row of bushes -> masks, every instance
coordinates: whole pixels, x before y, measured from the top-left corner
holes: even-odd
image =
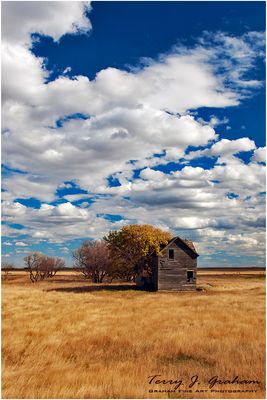
[[[134,280],[136,276],[141,270],[145,270],[150,274],[150,261],[153,253],[159,254],[162,245],[166,245],[172,237],[169,233],[149,225],[127,225],[117,231],[110,231],[108,235],[101,240],[95,241],[85,241],[78,249],[73,252],[74,267],[83,274],[86,279],[90,279],[95,283],[101,283],[105,279],[111,282],[115,278],[129,281]],[[25,268],[29,273],[30,281],[35,282],[53,277],[59,270],[65,267],[65,263],[63,259],[59,258],[49,257],[43,254],[35,252],[30,254],[24,258]]]
[[[31,253],[23,259],[26,265],[26,269],[29,273],[30,279],[32,282],[36,282],[42,280],[53,277],[61,268],[65,267],[65,261],[60,258],[49,257],[41,253],[36,253]]]

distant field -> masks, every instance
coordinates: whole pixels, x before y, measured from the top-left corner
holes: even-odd
[[[62,271],[49,281],[31,284],[25,272],[12,272],[5,278],[2,274],[2,398],[214,398],[265,398],[265,276],[263,271],[204,271],[200,270],[198,280],[199,292],[152,293],[135,290],[135,286],[121,283],[94,285],[82,278],[78,273]],[[208,390],[207,380],[215,375],[223,379],[232,379],[237,375],[242,379],[259,380],[260,384],[235,384],[214,386],[219,390],[252,390],[252,392],[179,392],[173,393],[149,392],[149,389],[171,389],[175,385],[149,384],[148,376],[157,374],[166,379],[183,379],[183,384],[180,388],[186,390],[192,375],[199,375],[199,389]]]
[[[265,277],[266,271],[264,268],[251,268],[253,269],[245,268],[199,268],[198,270],[198,274],[201,275],[208,275],[206,274],[213,275],[217,274],[222,275],[236,274],[238,275],[242,274],[243,275],[252,275],[250,274],[257,275],[264,275]]]

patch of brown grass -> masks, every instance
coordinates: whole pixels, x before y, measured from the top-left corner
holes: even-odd
[[[2,301],[2,392],[3,398],[187,398],[264,398],[265,378],[265,300],[265,281],[256,276],[248,279],[240,275],[234,279],[216,276],[200,277],[199,284],[210,285],[206,291],[182,293],[150,293],[132,290],[92,290],[98,288],[83,281],[76,275],[74,282],[72,274],[61,274],[50,281],[31,284],[22,276],[3,282]],[[149,393],[148,389],[171,389],[171,385],[149,385],[148,376],[159,374],[166,379],[181,379],[188,384],[192,375],[198,375],[201,382],[200,388],[207,389],[207,380],[215,375],[227,379],[232,379],[237,375],[243,379],[261,380],[260,386],[246,387],[246,389],[258,389],[257,393]],[[244,385],[224,385],[218,389],[244,389]]]

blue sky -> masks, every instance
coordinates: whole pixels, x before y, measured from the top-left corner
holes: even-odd
[[[63,257],[71,265],[71,253],[84,239],[101,237],[109,231],[130,223],[152,223],[177,235],[194,240],[200,256],[200,266],[264,266],[265,260],[265,2],[102,2],[8,2],[2,4],[3,43],[2,134],[2,197],[3,205],[2,246],[3,260],[23,266],[23,256],[32,250]]]

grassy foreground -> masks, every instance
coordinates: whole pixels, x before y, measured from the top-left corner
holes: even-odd
[[[117,287],[113,285],[111,289],[92,285],[71,274],[58,275],[48,282],[30,284],[24,274],[15,273],[2,283],[2,398],[204,398],[265,398],[265,280],[263,275],[200,275],[198,282],[207,290],[188,293],[150,293]],[[149,392],[149,389],[173,389],[174,385],[149,384],[148,376],[160,374],[160,379],[183,379],[183,384],[179,389],[187,390],[192,376],[198,374],[200,385],[191,392],[166,393],[162,392]],[[257,392],[211,392],[206,381],[215,375],[222,379],[232,379],[238,375],[241,379],[260,380],[260,385],[249,384],[216,385],[212,389],[257,390]],[[196,393],[196,389],[209,390]]]

